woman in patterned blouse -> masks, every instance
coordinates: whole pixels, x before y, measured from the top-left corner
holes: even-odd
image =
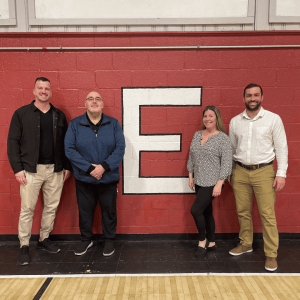
[[[231,173],[232,167],[232,153],[230,140],[225,131],[220,111],[216,106],[208,106],[203,110],[202,121],[202,130],[196,132],[191,143],[187,167],[189,174],[189,187],[196,192],[196,198],[191,208],[191,213],[195,221],[199,234],[199,242],[195,256],[200,257],[205,255],[207,248],[211,250],[216,248],[215,243],[215,224],[213,214],[212,200],[216,197],[220,195],[225,181]]]

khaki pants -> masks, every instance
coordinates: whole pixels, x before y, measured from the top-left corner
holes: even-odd
[[[264,251],[266,256],[273,257],[277,257],[277,253],[279,242],[274,206],[275,204],[275,191],[272,186],[275,178],[275,174],[273,164],[256,170],[248,170],[237,165],[233,170],[232,181],[232,185],[236,202],[236,206],[240,227],[239,237],[242,243],[246,246],[252,246],[253,238],[253,226],[251,212],[252,212],[253,194],[255,194],[256,199],[263,227]]]
[[[37,165],[37,173],[32,173],[25,171],[25,175],[27,183],[28,184],[20,186],[21,204],[21,209],[19,221],[19,238],[21,246],[25,245],[29,245],[29,239],[30,241],[34,210],[36,205],[41,187],[43,191],[44,208],[42,214],[40,236],[42,238],[48,238],[53,228],[56,211],[59,204],[63,186],[63,171],[54,174],[54,165]]]

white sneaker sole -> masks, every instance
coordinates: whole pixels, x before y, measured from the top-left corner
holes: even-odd
[[[265,267],[266,270],[269,271],[273,272],[273,271],[277,270],[278,266],[277,267],[272,269],[270,268]]]
[[[112,255],[115,251],[115,249],[110,253],[103,253],[103,256],[108,256]]]
[[[17,261],[18,265],[22,266],[26,266],[30,263],[29,262],[19,263],[21,262]]]
[[[85,250],[86,251],[80,252],[82,253],[76,252],[73,253],[78,256],[85,254],[89,248],[91,248],[93,245],[93,241],[90,242],[90,243]]]
[[[234,256],[238,256],[243,254],[253,252],[253,249],[240,253],[233,253],[229,251],[229,254]]]

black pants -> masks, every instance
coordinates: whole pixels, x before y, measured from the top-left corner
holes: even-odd
[[[195,221],[199,234],[199,240],[201,241],[205,240],[206,236],[209,242],[215,242],[215,223],[213,215],[213,210],[212,201],[215,197],[212,196],[214,186],[206,187],[202,187],[195,184],[196,198],[191,208],[191,213]]]
[[[91,240],[93,235],[92,229],[94,217],[95,210],[98,200],[101,208],[102,216],[102,226],[104,239],[113,239],[115,235],[117,223],[116,209],[117,187],[117,183],[107,184],[99,184],[97,185],[83,182],[75,179],[77,201],[78,205],[79,213],[79,225],[81,236],[82,241]]]

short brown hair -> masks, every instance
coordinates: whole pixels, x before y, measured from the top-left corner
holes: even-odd
[[[259,87],[261,91],[261,96],[263,96],[263,91],[261,86],[257,84],[253,83],[251,83],[247,85],[244,90],[244,98],[245,96],[246,90],[254,87]]]
[[[38,81],[49,82],[50,84],[50,80],[45,77],[38,77],[37,79],[36,77],[35,83]]]

